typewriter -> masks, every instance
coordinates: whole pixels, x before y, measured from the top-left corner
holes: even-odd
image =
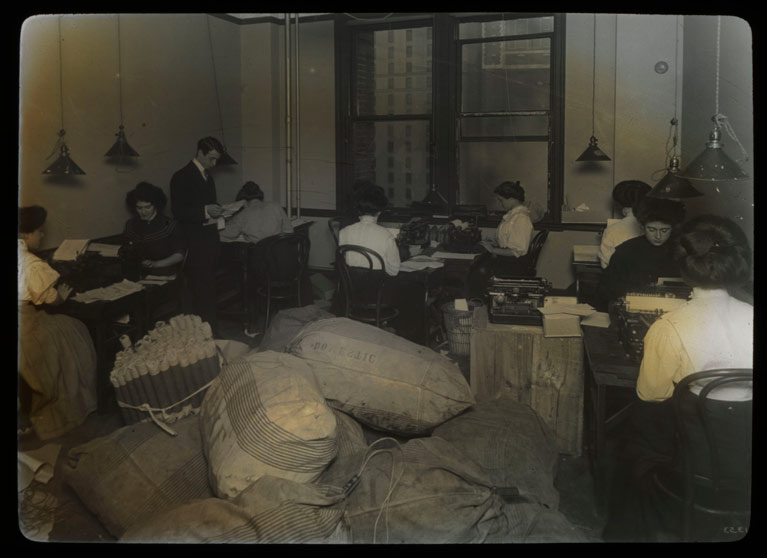
[[[417,245],[425,245],[429,243],[430,239],[430,223],[425,219],[415,219],[402,225],[400,229],[396,240],[398,245],[402,246]]]
[[[619,337],[629,359],[637,363],[641,362],[643,356],[644,338],[649,328],[661,315],[682,305],[689,299],[692,291],[690,287],[678,280],[664,282],[628,293],[619,299],[611,308],[611,320],[616,323]]]
[[[478,246],[482,238],[480,229],[476,225],[471,225],[464,227],[457,227],[451,223],[447,225],[447,238],[445,243],[445,249],[450,252],[463,253],[479,253],[483,250]]]
[[[532,325],[542,325],[543,317],[538,308],[543,307],[545,295],[551,290],[551,284],[543,278],[501,276],[492,276],[489,281],[486,292],[488,303],[490,322],[494,323]]]

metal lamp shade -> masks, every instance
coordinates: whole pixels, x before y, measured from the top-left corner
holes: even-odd
[[[69,175],[83,175],[87,174],[69,157],[69,151],[66,145],[62,141],[60,148],[60,154],[56,161],[43,171],[44,174],[60,176]]]
[[[123,130],[123,126],[120,124],[118,133],[116,134],[117,139],[113,146],[106,152],[105,156],[108,157],[118,158],[131,157],[138,157],[139,155],[128,143]]]
[[[723,150],[718,125],[711,133],[705,150],[688,165],[684,172],[680,173],[681,177],[690,179],[712,181],[735,181],[749,178],[748,174],[743,171],[738,164],[731,159]]]
[[[654,198],[668,198],[673,199],[688,198],[702,196],[703,194],[692,186],[688,180],[679,176],[679,159],[672,156],[667,172],[664,176],[647,195]]]
[[[238,164],[227,152],[225,147],[222,153],[215,166],[228,165],[234,165]]]
[[[589,141],[589,145],[586,149],[575,161],[608,161],[612,160],[597,146],[597,138],[592,135]]]

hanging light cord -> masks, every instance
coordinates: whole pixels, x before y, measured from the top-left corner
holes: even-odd
[[[122,80],[121,57],[121,36],[120,17],[118,13],[117,18],[117,29],[118,63],[119,94],[120,127],[123,125],[123,113],[122,90]]]
[[[595,84],[596,62],[596,14],[594,14],[593,31],[593,40],[592,63],[592,137],[595,136]]]
[[[63,143],[64,129],[64,119],[63,114],[64,114],[63,91],[63,73],[62,66],[63,62],[62,51],[61,17],[59,16],[57,21],[58,25],[59,45],[59,71],[60,93],[60,111],[61,127],[58,136],[59,136],[55,144],[51,153],[46,158],[46,160],[51,158],[52,156],[60,151]]]
[[[720,69],[720,48],[721,26],[721,16],[717,16],[717,35],[716,58],[716,78],[715,101],[715,114],[713,118],[716,126],[724,129],[727,133],[738,145],[743,155],[743,160],[748,161],[749,159],[748,154],[744,147],[737,137],[731,125],[727,116],[719,113],[719,91]]]
[[[208,32],[211,57],[213,72],[214,87],[216,94],[219,122],[221,127],[222,143],[226,149],[226,143],[224,130],[218,89],[216,71],[214,51],[213,52],[212,35],[210,25],[210,16],[206,16],[206,20]]]

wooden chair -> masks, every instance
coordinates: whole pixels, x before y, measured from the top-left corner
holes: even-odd
[[[549,233],[549,229],[541,229],[532,239],[527,253],[523,258],[525,261],[525,271],[523,276],[533,277],[537,277],[537,262],[542,248],[545,243]]]
[[[723,401],[711,397],[718,391],[735,386],[751,391],[752,369],[716,369],[696,373],[683,378],[675,388],[672,398],[677,429],[675,459],[671,465],[657,470],[653,477],[654,488],[680,508],[682,521],[680,534],[683,541],[716,541],[733,540],[746,535],[750,520],[752,435],[752,400],[740,401]],[[697,395],[690,390],[693,385],[703,386]]]
[[[265,328],[268,327],[273,301],[281,301],[294,300],[297,306],[303,306],[304,298],[302,294],[308,262],[310,243],[308,236],[296,233],[283,233],[263,239],[254,245],[249,258],[249,266],[251,271],[261,271],[260,276],[255,278],[256,285],[255,293],[258,300],[265,300]],[[254,324],[257,305],[251,304],[250,330],[255,331]]]
[[[399,310],[395,307],[383,304],[382,297],[385,284],[387,280],[383,259],[377,252],[365,247],[354,245],[341,245],[336,251],[336,268],[341,281],[341,285],[344,297],[344,315],[349,318],[374,325],[380,327],[399,315]],[[367,267],[354,267],[347,264],[346,257],[347,253],[355,253],[363,256],[367,263]],[[374,269],[374,260],[380,265],[380,269]]]

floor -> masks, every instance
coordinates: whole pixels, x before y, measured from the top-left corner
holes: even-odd
[[[17,533],[20,540],[25,541],[25,537],[33,540],[66,542],[103,541],[115,541],[112,537],[80,502],[72,490],[62,482],[60,471],[63,458],[69,449],[94,438],[106,435],[123,425],[116,406],[104,413],[91,415],[81,427],[61,438],[46,442],[60,445],[59,458],[52,478],[46,485],[34,480],[25,491],[19,493],[20,529]],[[604,523],[604,518],[595,505],[593,477],[590,470],[588,457],[561,456],[555,484],[560,493],[560,511],[574,524],[582,528],[590,542],[601,542],[600,534]],[[258,346],[261,335],[251,337],[245,334],[242,321],[236,318],[227,318],[220,322],[219,338],[239,341],[254,347]],[[33,450],[45,445],[32,434],[19,438],[19,451]],[[468,379],[468,357],[455,359]],[[436,348],[445,350],[445,345]]]

